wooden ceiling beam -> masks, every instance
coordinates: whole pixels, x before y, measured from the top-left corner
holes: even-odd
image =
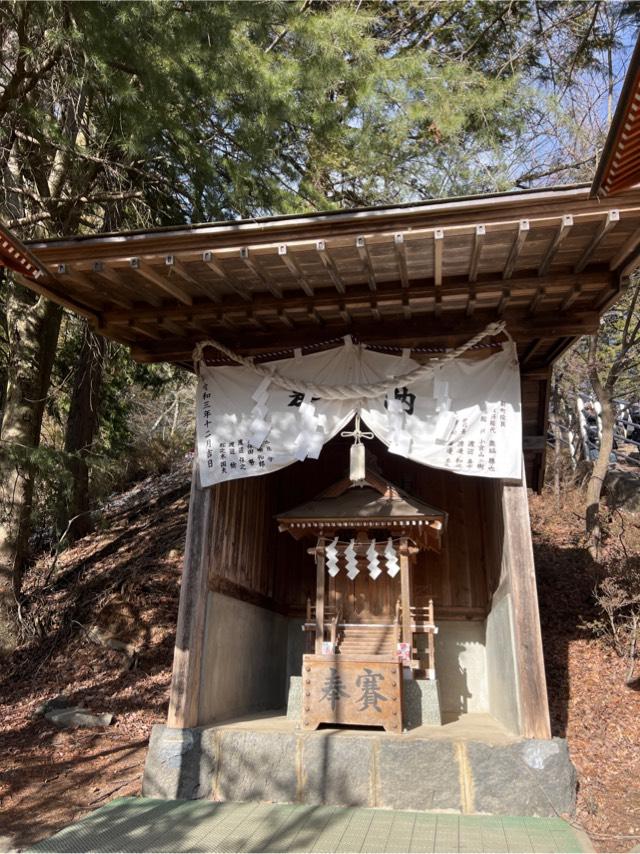
[[[567,214],[562,217],[561,222],[546,252],[538,271],[540,277],[547,275],[550,266],[558,250],[570,232],[574,224],[573,216]]]
[[[454,317],[440,320],[428,315],[412,321],[386,322],[382,324],[367,322],[354,322],[350,327],[327,325],[321,330],[308,327],[297,327],[283,339],[282,332],[271,331],[264,335],[255,336],[246,332],[235,338],[224,337],[224,343],[243,355],[257,355],[261,353],[320,343],[331,335],[356,334],[364,342],[416,347],[430,344],[434,346],[455,346],[475,333],[485,325],[496,319],[495,312],[483,310],[470,319],[460,312]],[[529,342],[535,338],[553,339],[570,338],[592,333],[598,328],[599,316],[597,312],[581,312],[564,318],[556,312],[531,318],[528,312],[511,310],[504,315],[509,331],[516,341]],[[133,348],[134,357],[150,355],[157,360],[188,360],[198,338],[188,340],[165,342],[152,348]]]
[[[173,272],[181,279],[194,287],[197,292],[209,297],[212,301],[217,303],[221,301],[221,297],[216,290],[207,284],[195,278],[187,269],[183,261],[174,255],[166,255],[165,262],[170,274]]]
[[[561,304],[560,309],[561,312],[565,312],[578,300],[582,293],[582,286],[578,283],[571,288]]]
[[[321,261],[328,273],[338,293],[344,294],[346,291],[345,287],[339,275],[335,262],[330,253],[325,240],[318,240],[315,245]]]
[[[229,278],[212,251],[207,250],[202,253],[202,262],[210,269],[235,293],[245,302],[251,301],[251,295],[244,289],[240,287]]]
[[[277,314],[278,319],[288,328],[293,328],[293,323],[286,313],[285,309],[280,309]]]
[[[486,227],[482,224],[478,224],[475,228],[473,248],[471,255],[468,278],[469,278],[469,282],[475,282],[477,278],[479,261],[482,248],[486,234]]]
[[[469,294],[467,302],[466,311],[466,316],[471,316],[474,312],[476,305],[477,296],[475,283],[470,283],[469,288]]]
[[[403,288],[408,288],[409,286],[408,268],[406,256],[406,250],[404,236],[402,232],[398,232],[394,236],[393,242],[397,265],[398,265],[399,277]]]
[[[535,338],[527,345],[519,358],[520,366],[523,368],[540,349],[543,343],[544,339],[540,338]]]
[[[100,312],[104,310],[105,301],[99,300],[94,288],[82,278],[83,274],[80,273],[72,274],[67,264],[59,264],[56,271],[59,282],[66,290],[69,284],[73,285],[80,290],[79,297],[90,307],[96,312]],[[124,308],[129,308],[132,306],[128,305]]]
[[[166,338],[158,329],[159,324],[155,323],[150,329],[148,325],[143,325],[143,324],[132,319],[127,325],[127,327],[138,335],[150,338],[153,340],[162,340]]]
[[[442,286],[443,268],[444,233],[443,228],[435,228],[433,236],[433,258],[434,280],[436,287]]]
[[[131,298],[133,302],[146,302],[155,307],[161,307],[162,301],[144,281],[140,281],[139,285],[135,288],[122,280],[121,276],[112,269],[107,267],[100,261],[95,261],[91,271],[91,276],[100,282],[104,282],[121,289]]]
[[[640,228],[637,228],[631,235],[611,260],[609,264],[609,269],[614,270],[621,266],[629,256],[631,256],[640,245]]]
[[[370,290],[374,293],[377,289],[377,286],[374,272],[369,250],[367,246],[365,237],[363,235],[356,237],[356,248],[366,274]]]
[[[303,292],[309,296],[313,296],[314,292],[312,286],[306,280],[303,272],[299,266],[294,256],[288,252],[287,244],[280,244],[278,247],[278,256],[292,274]]]
[[[608,211],[605,218],[600,225],[592,239],[574,268],[574,272],[579,273],[584,269],[595,251],[604,237],[610,230],[616,226],[620,219],[620,215],[619,211],[614,209]]]
[[[448,278],[444,287],[436,287],[432,280],[414,280],[408,292],[398,282],[381,285],[376,294],[377,301],[401,302],[406,295],[411,303],[421,299],[436,299],[444,292],[450,296],[463,296],[468,293],[469,287],[466,276]],[[208,301],[195,303],[188,308],[183,305],[163,306],[159,313],[176,319],[189,317],[191,308],[201,316],[216,316],[219,312],[228,313],[243,312],[248,307],[246,302],[227,298],[220,304],[214,304]],[[312,300],[317,308],[342,307],[349,311],[349,304],[369,305],[372,295],[367,286],[349,287],[348,293],[340,297],[329,288],[316,291]],[[549,285],[558,289],[569,289],[582,282],[585,286],[609,286],[614,280],[616,275],[605,271],[584,273],[580,275],[568,274],[555,276]],[[269,294],[255,293],[251,302],[251,309],[258,311],[276,311],[280,308],[294,309],[306,306],[310,298],[299,295],[291,296],[287,294],[278,300]],[[129,311],[115,310],[103,312],[108,323],[126,322],[131,316],[140,319],[154,319],[159,312],[151,308],[137,307]],[[528,275],[509,280],[510,294],[517,293],[518,289],[537,290],[541,284],[537,276]],[[505,284],[503,280],[482,275],[476,284],[477,293],[485,293],[489,290],[503,291]]]
[[[530,231],[530,224],[529,220],[523,219],[519,223],[517,232],[511,247],[503,273],[503,279],[507,280],[511,278],[520,254],[528,235]]]
[[[73,283],[84,291],[88,292],[92,297],[96,296],[95,282],[86,274],[68,269],[64,274],[64,278]],[[111,302],[119,306],[124,309],[130,310],[133,306],[133,301],[120,294],[110,290],[102,299],[102,306],[104,307],[105,302]]]
[[[15,272],[16,281],[24,287],[40,295],[45,297],[55,303],[62,306],[97,325],[100,323],[101,316],[100,311],[80,301],[81,298],[70,298],[58,292],[57,288],[62,286],[58,279],[50,274],[47,280],[36,280],[28,279],[19,273]]]
[[[545,286],[539,287],[530,307],[530,313],[535,314],[539,307],[546,297],[548,292]]]
[[[280,288],[260,267],[256,260],[250,257],[249,247],[242,247],[240,250],[240,257],[245,265],[262,284],[270,291],[272,295],[278,299],[282,298],[282,292]]]
[[[164,277],[156,273],[146,262],[142,261],[137,257],[130,258],[130,266],[136,273],[146,280],[150,281],[162,290],[186,305],[192,305],[193,301],[190,295],[186,293],[179,287]]]

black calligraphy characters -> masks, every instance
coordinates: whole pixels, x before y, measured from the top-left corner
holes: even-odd
[[[335,667],[331,667],[329,675],[327,676],[323,685],[323,692],[319,700],[327,700],[330,702],[332,711],[335,711],[338,703],[341,697],[347,698],[350,696],[344,689],[342,679]]]
[[[385,701],[389,699],[379,691],[379,681],[384,681],[383,675],[379,672],[375,672],[370,668],[365,667],[364,672],[357,677],[356,682],[356,687],[361,689],[362,693],[357,702],[363,703],[359,711],[364,711],[371,707],[378,712],[382,711],[379,705],[379,701]]]

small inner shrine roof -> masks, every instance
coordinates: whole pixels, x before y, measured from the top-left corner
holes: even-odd
[[[277,516],[281,530],[286,530],[297,538],[322,529],[349,528],[372,528],[401,529],[406,533],[410,528],[412,538],[426,543],[438,550],[447,519],[446,513],[404,492],[384,478],[374,468],[368,467],[362,484],[353,484],[347,476],[311,500]]]
[[[360,487],[353,486],[342,494],[334,497],[317,497],[289,511],[279,515],[278,520],[281,524],[291,520],[305,520],[323,523],[334,521],[341,525],[350,520],[360,520],[366,525],[366,521],[383,521],[387,520],[395,522],[402,520],[445,521],[446,516],[444,512],[405,494],[398,493],[381,495],[378,491],[369,486]]]

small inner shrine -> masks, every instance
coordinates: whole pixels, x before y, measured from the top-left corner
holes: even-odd
[[[373,465],[352,467],[352,473],[307,502],[278,516],[280,531],[311,542],[308,552],[316,561],[316,600],[307,599],[306,620],[302,627],[306,638],[299,695],[301,728],[312,730],[323,724],[381,727],[396,734],[406,728],[405,697],[408,687],[415,679],[431,681],[430,692],[436,699],[436,723],[440,723],[436,681],[434,599],[419,607],[413,603],[412,567],[417,553],[424,551],[440,552],[448,514],[403,492],[378,472]],[[408,693],[411,698],[422,694],[411,688]]]

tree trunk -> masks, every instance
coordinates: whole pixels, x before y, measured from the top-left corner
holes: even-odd
[[[91,531],[89,491],[89,471],[86,458],[95,436],[98,425],[98,406],[102,381],[105,350],[105,338],[95,334],[85,324],[76,372],[65,436],[65,452],[69,455],[67,463],[72,477],[70,496],[61,509],[59,520],[60,533],[64,533],[68,529],[66,536],[67,541],[78,539]]]
[[[612,401],[613,389],[601,382],[595,361],[596,355],[597,340],[594,335],[590,343],[589,376],[594,393],[601,406],[601,419],[602,427],[598,457],[595,462],[587,485],[586,508],[586,531],[589,538],[589,551],[593,559],[599,562],[601,557],[602,537],[602,526],[600,508],[601,495],[608,469],[610,457],[613,449],[615,421],[615,409]]]
[[[554,478],[554,491],[556,499],[556,505],[559,509],[562,503],[561,499],[562,487],[561,469],[562,465],[562,451],[561,447],[562,433],[562,429],[560,421],[560,397],[558,385],[558,379],[554,375],[552,389],[552,409],[549,420],[554,440],[553,466]]]
[[[28,548],[33,490],[33,450],[39,445],[41,425],[61,319],[61,308],[42,298],[36,299],[21,286],[11,281],[8,288],[7,315],[9,354],[7,395],[2,424],[2,443],[0,447],[0,654],[12,650],[17,642],[17,605]]]

